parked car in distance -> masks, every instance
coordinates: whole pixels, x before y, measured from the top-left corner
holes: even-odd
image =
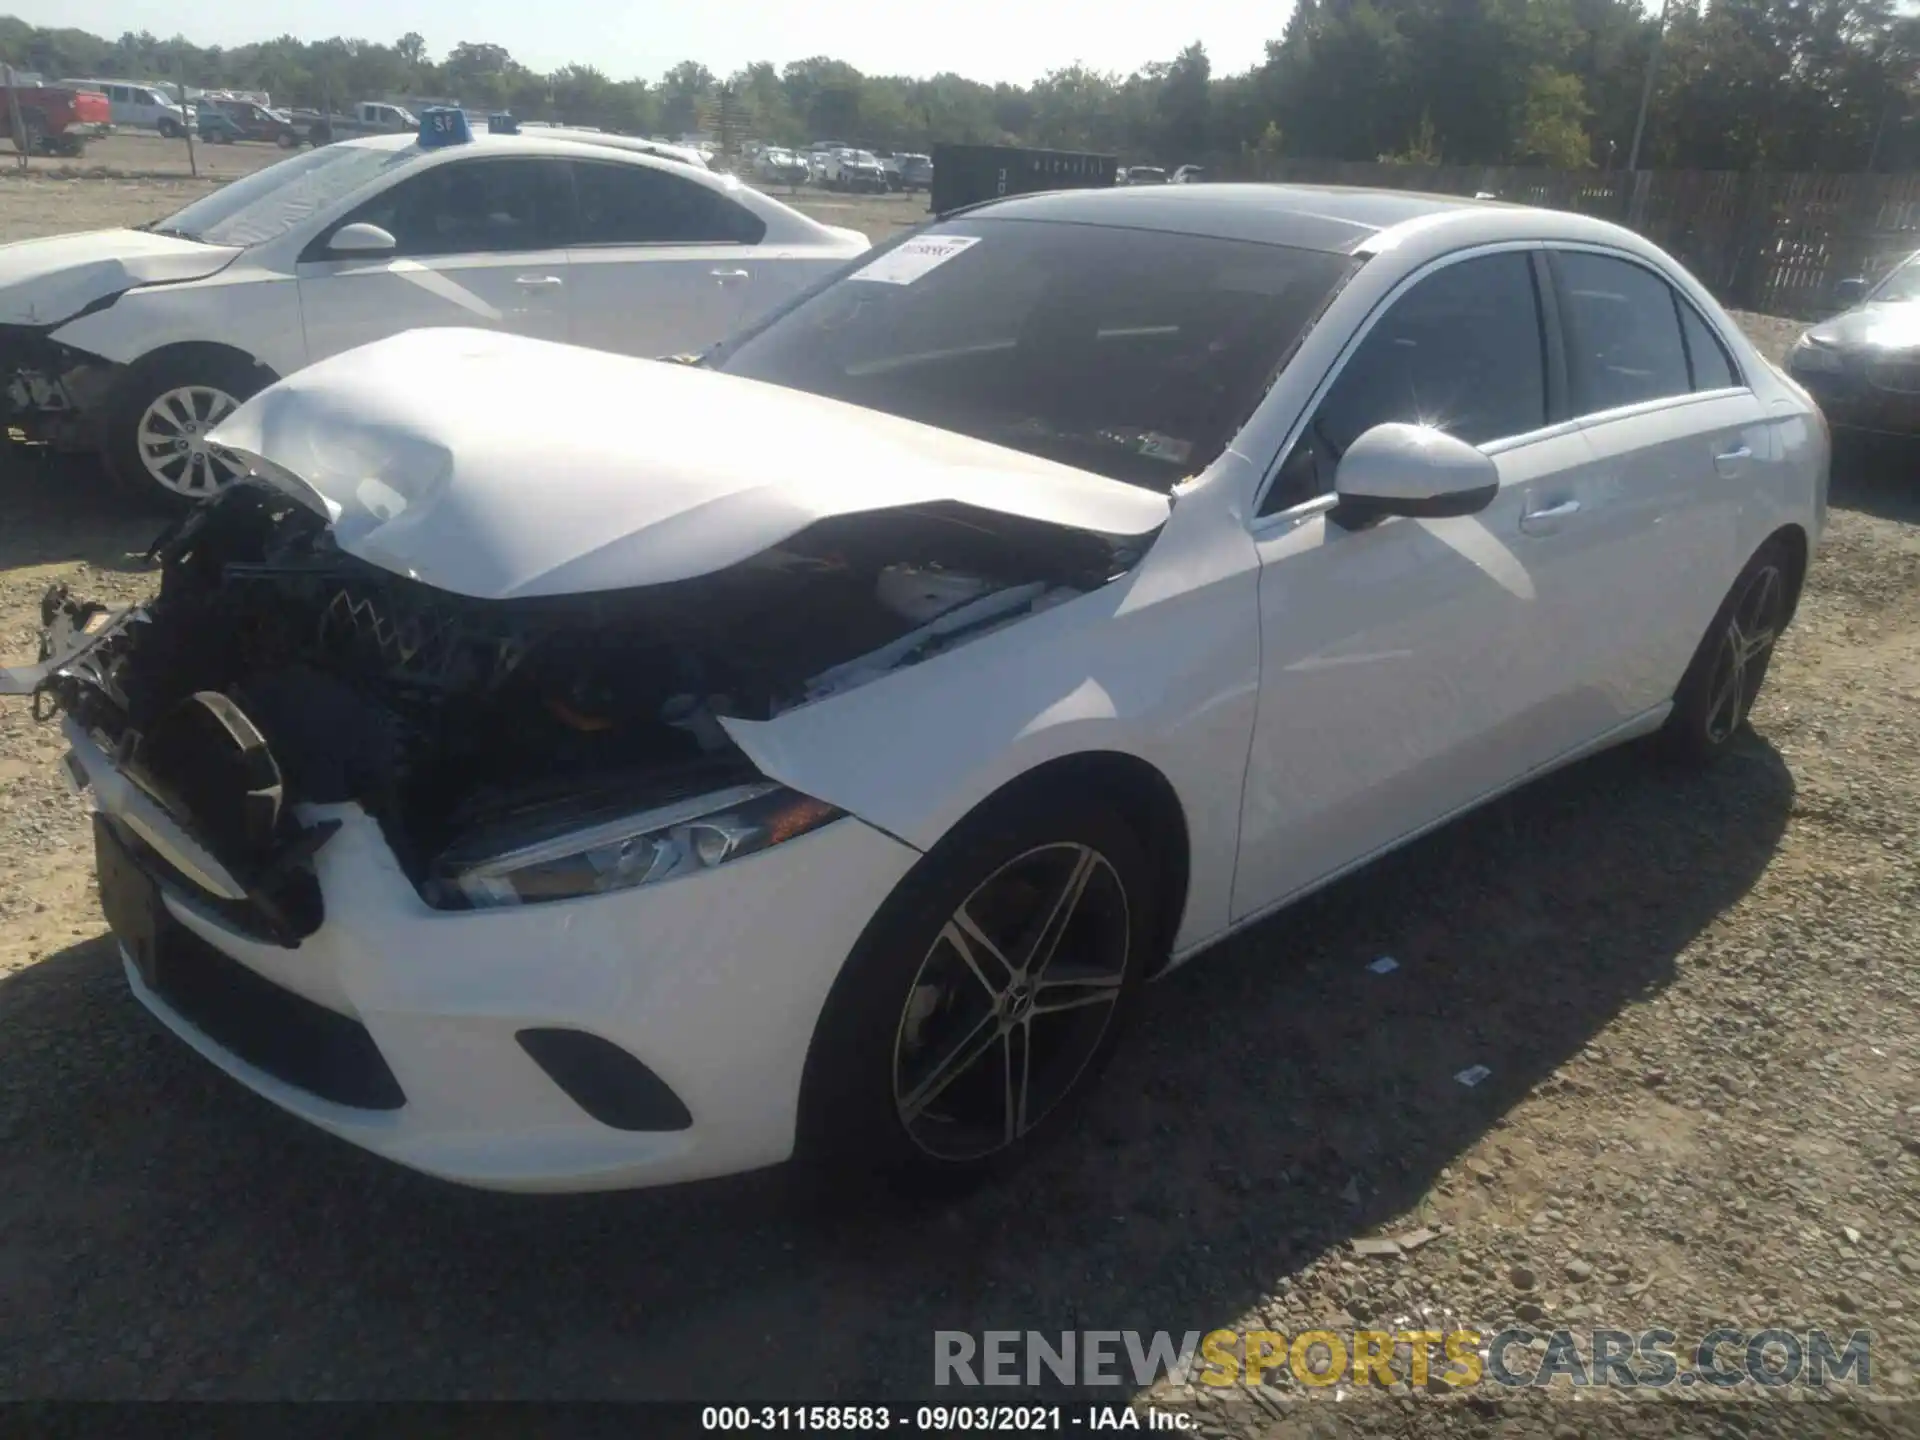
[[[877,158],[867,151],[847,148],[828,152],[821,182],[827,189],[846,192],[885,193],[887,186],[884,170]]]
[[[117,127],[153,130],[166,138],[177,138],[185,133],[186,112],[167,89],[149,83],[107,79],[64,79],[56,83],[65,88],[90,90],[106,95],[109,105],[111,123]]]
[[[931,158],[925,154],[910,153],[899,155],[902,188],[908,191],[930,191],[933,179],[933,164]]]
[[[212,102],[235,123],[239,139],[272,142],[283,148],[295,148],[305,141],[305,133],[284,113],[249,100],[221,98]]]
[[[416,329],[323,361],[258,394],[213,434],[260,477],[228,489],[164,551],[158,601],[130,614],[50,592],[40,663],[0,675],[0,687],[60,713],[68,773],[95,795],[99,891],[132,993],[188,1045],[285,1111],[405,1165],[476,1186],[552,1192],[684,1181],[788,1161],[933,1186],[987,1177],[1065,1124],[1154,992],[1144,983],[1320,887],[1540,774],[1639,736],[1692,763],[1758,753],[1743,727],[1823,534],[1829,452],[1819,416],[1687,271],[1640,235],[1589,216],[1384,190],[1197,185],[1022,194],[911,230],[691,365],[665,365],[500,333]],[[1773,783],[1752,763],[1717,788]]]
[[[898,192],[904,189],[904,181],[898,157],[890,155],[876,157],[881,168],[885,189],[889,192]]]
[[[1807,330],[1788,352],[1787,371],[1814,396],[1831,425],[1846,430],[1909,437],[1920,436],[1920,250],[1896,264],[1876,285],[1858,277],[1841,281],[1835,299],[1847,308]]]
[[[767,147],[755,158],[754,169],[756,177],[767,183],[795,186],[806,183],[812,176],[805,158],[784,147]]]
[[[289,112],[289,119],[309,143],[318,146],[340,139],[364,136],[419,132],[420,119],[404,106],[374,101],[362,101],[346,112],[323,113],[315,110],[297,109]],[[483,118],[476,129],[485,128]]]
[[[1162,168],[1153,166],[1130,166],[1119,172],[1116,178],[1116,183],[1132,186],[1166,184],[1168,179],[1166,171]]]
[[[180,505],[215,491],[238,469],[205,435],[251,393],[315,360],[413,326],[477,325],[650,356],[702,350],[868,248],[862,233],[823,225],[725,175],[645,152],[646,142],[545,130],[422,147],[412,136],[367,137],[300,152],[227,185],[146,227],[18,241],[0,252],[0,412],[24,437],[102,454],[117,477],[148,501]]]
[[[18,105],[27,153],[72,157],[82,156],[87,141],[112,129],[110,102],[98,91],[64,86],[18,84],[10,90],[0,84],[0,130],[10,134],[13,105]]]
[[[195,120],[195,132],[202,139],[214,143],[232,143],[241,137],[240,125],[223,108],[208,102],[196,102],[193,107]]]
[[[1205,169],[1199,165],[1183,164],[1174,171],[1170,179],[1170,183],[1183,184],[1204,182],[1206,178]]]

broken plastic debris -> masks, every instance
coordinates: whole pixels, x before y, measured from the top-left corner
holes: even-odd
[[[1396,1243],[1403,1252],[1413,1251],[1439,1237],[1437,1232],[1431,1228],[1421,1227],[1396,1237]]]
[[[1367,967],[1372,973],[1383,975],[1391,973],[1399,968],[1398,962],[1390,956],[1381,956],[1370,963]]]
[[[1339,1193],[1339,1197],[1351,1204],[1358,1204],[1360,1200],[1357,1177],[1350,1177],[1347,1184]]]
[[[1388,1238],[1378,1239],[1363,1238],[1351,1240],[1350,1244],[1354,1253],[1364,1258],[1396,1258],[1402,1253],[1402,1246],[1395,1240]]]
[[[1492,1072],[1489,1067],[1476,1064],[1458,1072],[1454,1078],[1462,1085],[1471,1088],[1477,1086],[1490,1076]]]

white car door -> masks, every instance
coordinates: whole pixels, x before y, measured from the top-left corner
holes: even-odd
[[[1533,248],[1507,248],[1439,262],[1378,312],[1317,397],[1263,498],[1254,531],[1260,558],[1261,692],[1245,790],[1233,909],[1236,919],[1269,907],[1497,790],[1579,742],[1580,722],[1564,713],[1554,690],[1556,634],[1542,624],[1537,595],[1555,558],[1553,538],[1531,535],[1521,522],[1543,488],[1579,480],[1590,454],[1576,424],[1553,421]],[[1430,424],[1477,444],[1494,459],[1501,480],[1497,497],[1479,514],[1451,519],[1392,518],[1352,532],[1329,519],[1336,459],[1362,432],[1388,421]]]
[[[409,329],[445,325],[473,326],[562,341],[569,339],[568,268],[561,233],[569,207],[568,178],[562,161],[532,157],[455,158],[404,178],[322,233],[302,253],[297,268],[309,361]],[[396,247],[391,253],[341,255],[331,249],[332,236],[349,223],[371,223],[395,235]]]
[[[727,336],[743,320],[762,265],[774,263],[757,245],[765,229],[760,219],[712,188],[673,172],[670,164],[613,161],[572,161],[577,209],[576,231],[568,250],[574,342],[634,356],[659,356],[702,350]]]
[[[1595,709],[1618,724],[1668,700],[1746,554],[1736,553],[1747,492],[1763,482],[1773,460],[1765,406],[1745,384],[1727,348],[1696,309],[1651,267],[1622,253],[1556,246],[1548,252],[1567,363],[1568,411],[1578,417],[1594,457],[1586,491],[1607,496],[1606,514],[1569,516],[1567,569],[1551,597],[1556,630],[1568,640],[1560,657],[1577,675]]]

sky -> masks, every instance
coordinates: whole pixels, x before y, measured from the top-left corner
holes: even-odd
[[[1253,5],[1244,0],[1184,0],[1180,4],[1124,7],[1084,0],[804,0],[691,0],[624,8],[588,0],[205,0],[167,12],[147,0],[16,0],[5,8],[39,26],[76,26],[108,37],[143,28],[165,36],[178,31],[197,44],[230,46],[289,33],[308,41],[339,35],[388,42],[418,30],[437,59],[461,41],[501,43],[520,62],[542,72],[572,62],[591,63],[614,79],[656,78],[683,59],[695,59],[722,76],[754,60],[789,61],[824,54],[847,61],[865,73],[923,75],[949,70],[983,82],[1028,83],[1050,70],[1079,62],[1096,69],[1127,73],[1152,60],[1167,60],[1195,39],[1205,43],[1216,75],[1240,72],[1260,61],[1265,40],[1280,37],[1290,4]]]

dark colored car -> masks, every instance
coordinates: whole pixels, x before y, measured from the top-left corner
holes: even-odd
[[[1844,280],[1836,290],[1836,299],[1849,308],[1809,329],[1787,354],[1787,370],[1815,398],[1831,426],[1842,429],[1912,437],[1920,436],[1920,251],[1914,252],[1871,288],[1863,279]]]
[[[921,154],[906,154],[898,157],[901,186],[906,191],[927,191],[931,189],[933,177],[933,163],[929,156]]]
[[[285,148],[295,148],[305,141],[305,133],[285,114],[246,100],[221,100],[215,102],[218,109],[230,119],[237,128],[238,138],[257,141],[271,141]]]
[[[213,143],[232,143],[241,137],[241,127],[223,110],[211,105],[197,105],[195,109],[195,130],[198,138]]]

